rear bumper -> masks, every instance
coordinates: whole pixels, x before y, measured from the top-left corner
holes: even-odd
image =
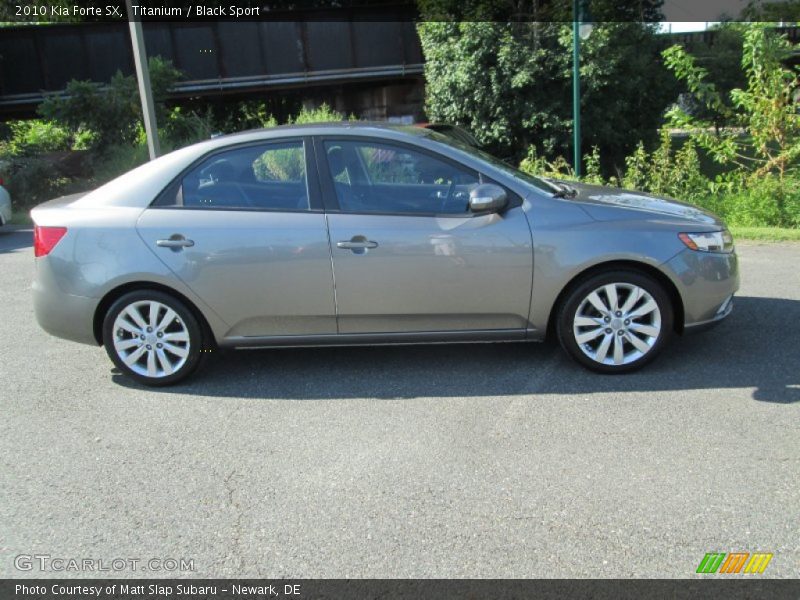
[[[739,278],[738,259],[736,254],[706,253],[685,249],[663,265],[670,273],[671,277],[676,284],[684,305],[684,331],[699,331],[712,326],[727,317],[732,311],[734,293],[739,289]]]
[[[47,332],[54,336],[85,344],[97,345],[94,335],[94,316],[100,299],[64,293],[52,278],[47,268],[40,263],[37,267],[37,275],[32,286],[34,310],[38,324]]]

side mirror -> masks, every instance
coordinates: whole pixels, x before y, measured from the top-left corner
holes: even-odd
[[[505,190],[501,187],[495,184],[490,184],[481,184],[471,190],[469,200],[469,207],[471,212],[498,212],[505,208],[508,202],[507,196]]]

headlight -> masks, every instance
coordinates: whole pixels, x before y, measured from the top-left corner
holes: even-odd
[[[678,236],[683,243],[689,248],[696,251],[729,253],[733,251],[734,246],[732,237],[728,229],[723,231],[696,233],[679,233]]]

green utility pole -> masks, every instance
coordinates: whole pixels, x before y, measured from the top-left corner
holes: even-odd
[[[579,71],[580,65],[580,0],[573,0],[573,120],[574,170],[577,177],[581,177],[581,140],[580,117],[580,75]]]

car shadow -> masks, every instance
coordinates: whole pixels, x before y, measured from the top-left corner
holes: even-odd
[[[774,298],[737,297],[733,314],[712,331],[675,339],[659,359],[639,372],[620,376],[598,375],[583,369],[569,359],[556,344],[446,344],[440,345],[289,349],[220,352],[201,367],[201,371],[185,383],[167,388],[155,388],[163,392],[212,397],[287,399],[342,399],[351,398],[406,399],[424,397],[457,397],[640,392],[742,388],[753,388],[754,400],[782,404],[800,402],[800,301]],[[117,372],[112,377],[119,385],[136,388],[140,386]]]
[[[0,227],[0,254],[12,252],[33,247],[33,232],[31,228],[12,228]]]

